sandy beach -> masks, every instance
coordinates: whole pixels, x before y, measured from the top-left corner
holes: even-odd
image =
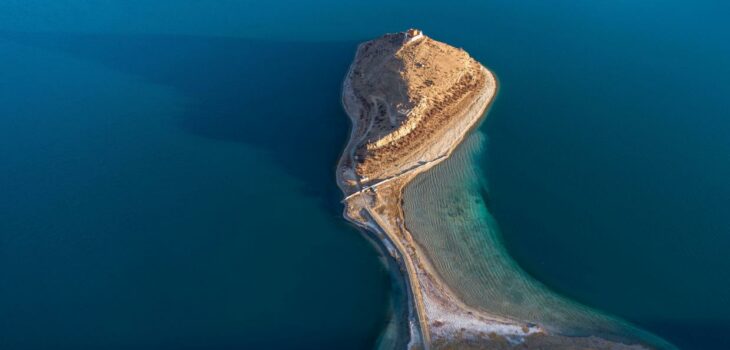
[[[570,338],[549,334],[541,326],[492,314],[464,304],[447,284],[443,282],[405,225],[402,203],[404,188],[417,176],[448,158],[464,139],[483,119],[497,92],[497,80],[493,74],[463,51],[432,40],[418,31],[392,34],[361,44],[343,84],[342,104],[352,123],[350,137],[337,166],[337,182],[345,197],[344,217],[353,224],[374,234],[401,267],[408,290],[410,334],[408,349],[469,348],[509,348],[518,344],[525,345],[534,344],[543,348],[617,348],[638,349],[643,347],[612,343],[594,337]],[[429,70],[418,70],[428,66],[434,67]],[[419,81],[426,82],[413,88]]]
[[[447,286],[440,282],[430,265],[403,225],[402,210],[398,204],[402,195],[402,189],[416,176],[434,166],[449,156],[473,127],[478,124],[496,94],[496,80],[491,73],[482,67],[482,72],[491,81],[478,93],[478,97],[464,112],[457,125],[436,143],[417,164],[399,166],[396,173],[382,180],[359,187],[353,187],[343,181],[343,174],[352,174],[352,169],[346,166],[358,141],[356,131],[361,127],[358,113],[351,84],[353,64],[343,85],[343,106],[351,118],[352,126],[350,139],[338,166],[338,184],[346,196],[346,218],[363,229],[373,232],[382,240],[389,253],[401,263],[408,275],[409,286],[416,314],[411,316],[411,323],[419,325],[412,328],[412,346],[416,345],[422,336],[424,343],[430,343],[433,339],[448,338],[463,329],[475,335],[492,333],[519,336],[541,331],[536,326],[529,327],[492,315],[487,315],[468,307],[453,297]],[[391,205],[397,215],[393,217],[379,213],[374,209],[382,205]],[[385,200],[373,195],[377,187],[377,192],[394,194]],[[355,219],[347,213],[355,211],[368,213]],[[431,323],[437,327],[423,327]]]

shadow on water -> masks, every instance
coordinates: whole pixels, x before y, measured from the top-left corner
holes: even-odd
[[[328,211],[339,215],[339,192],[334,184],[334,167],[340,151],[346,140],[349,123],[340,106],[340,85],[356,47],[357,42],[275,42],[234,38],[163,35],[34,34],[1,33],[0,37],[17,43],[65,52],[81,59],[94,61],[112,69],[136,76],[149,82],[172,87],[186,96],[187,104],[178,122],[181,128],[197,136],[226,141],[239,142],[258,149],[276,161],[285,171],[303,182],[300,189],[304,195],[318,198]]]
[[[299,181],[298,192],[313,199],[340,222],[341,196],[335,184],[334,173],[335,163],[347,137],[348,121],[340,105],[340,85],[356,47],[356,42],[274,42],[228,38],[156,35],[112,35],[0,33],[0,38],[23,45],[66,53],[79,59],[96,63],[151,83],[170,87],[184,95],[186,106],[176,122],[178,127],[190,134],[222,142],[238,143],[254,148]],[[272,329],[270,334],[257,334],[246,339],[231,339],[231,343],[244,344],[244,348],[320,349],[371,348],[375,339],[357,339],[341,334],[299,334],[297,330]],[[317,306],[318,299],[304,294],[305,302]],[[379,324],[370,334],[380,332]],[[311,310],[308,304],[301,310]]]

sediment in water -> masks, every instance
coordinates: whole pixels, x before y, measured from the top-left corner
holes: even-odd
[[[426,255],[439,276],[449,286],[459,286],[452,289],[467,305],[502,316],[541,325],[549,332],[574,337],[596,336],[619,342],[651,344],[656,347],[667,348],[672,347],[660,339],[621,320],[596,311],[554,293],[524,272],[511,258],[502,243],[498,226],[489,211],[484,193],[489,193],[479,161],[485,151],[485,133],[476,129],[450,157],[427,172],[422,173],[406,186],[403,198],[405,225],[417,244]]]
[[[343,84],[343,106],[352,122],[350,137],[337,166],[337,182],[345,197],[344,217],[357,226],[374,234],[397,263],[408,288],[409,348],[505,349],[514,347],[548,349],[649,349],[648,342],[615,340],[593,332],[594,327],[585,327],[586,333],[569,334],[566,327],[552,325],[549,321],[575,318],[578,312],[566,312],[567,317],[541,318],[522,311],[519,304],[508,298],[502,308],[478,302],[484,296],[474,292],[468,285],[485,282],[480,279],[469,282],[470,271],[486,273],[478,255],[489,251],[488,241],[479,242],[479,227],[497,227],[478,220],[437,219],[446,234],[460,233],[465,241],[482,248],[465,252],[477,268],[458,265],[461,257],[448,250],[433,249],[447,237],[432,236],[436,231],[419,226],[435,215],[452,215],[437,208],[420,212],[414,207],[420,204],[419,186],[409,187],[417,193],[404,199],[404,190],[412,181],[450,157],[457,147],[479,121],[496,94],[497,84],[493,74],[463,51],[431,39],[416,30],[390,34],[360,45]],[[510,261],[494,242],[492,252],[499,258],[485,260],[509,266]],[[500,280],[487,278],[485,286],[497,298]],[[504,283],[524,288],[525,293],[543,292],[529,283]],[[450,199],[448,193],[431,198],[436,203]],[[502,268],[494,271],[505,273],[518,269]],[[585,317],[580,321],[593,322],[595,318]],[[453,229],[448,226],[463,226],[468,229]],[[460,208],[442,203],[443,208]],[[521,275],[514,275],[513,281],[520,281]],[[492,217],[485,215],[482,220],[490,221]],[[404,210],[404,202],[413,206]],[[535,296],[522,294],[526,300]],[[462,279],[451,277],[464,274]]]

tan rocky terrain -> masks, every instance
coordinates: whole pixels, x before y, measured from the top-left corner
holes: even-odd
[[[349,167],[354,170],[354,174],[343,174],[347,184],[354,185],[359,181],[361,185],[375,183],[447,154],[453,146],[478,119],[496,91],[496,81],[492,74],[462,50],[440,43],[414,31],[410,34],[405,33],[389,34],[379,39],[361,44],[346,81],[343,102],[347,113],[356,120],[351,136],[353,140]]]
[[[550,334],[538,325],[497,316],[465,305],[437,275],[420,247],[414,241],[404,222],[402,204],[404,187],[416,176],[447,158],[469,132],[481,119],[497,92],[497,82],[493,74],[462,50],[434,40],[414,29],[401,33],[388,34],[360,45],[343,85],[343,105],[352,122],[351,135],[337,167],[338,184],[345,195],[345,218],[375,235],[398,262],[409,289],[410,340],[409,349],[496,349],[519,348],[550,349],[639,349],[644,347],[610,342],[596,337],[572,338]]]

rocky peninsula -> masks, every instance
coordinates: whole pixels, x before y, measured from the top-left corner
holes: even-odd
[[[350,138],[337,167],[337,182],[344,195],[344,215],[346,219],[375,236],[397,262],[407,285],[410,334],[408,349],[500,349],[523,348],[548,349],[645,349],[643,345],[628,345],[593,336],[574,337],[552,334],[540,325],[496,315],[467,305],[459,299],[452,286],[446,285],[434,270],[423,250],[414,240],[405,223],[402,204],[404,187],[414,178],[447,158],[482,118],[497,92],[497,81],[494,75],[465,51],[431,39],[418,30],[412,29],[405,32],[389,34],[360,45],[343,84],[342,104],[352,123]]]

